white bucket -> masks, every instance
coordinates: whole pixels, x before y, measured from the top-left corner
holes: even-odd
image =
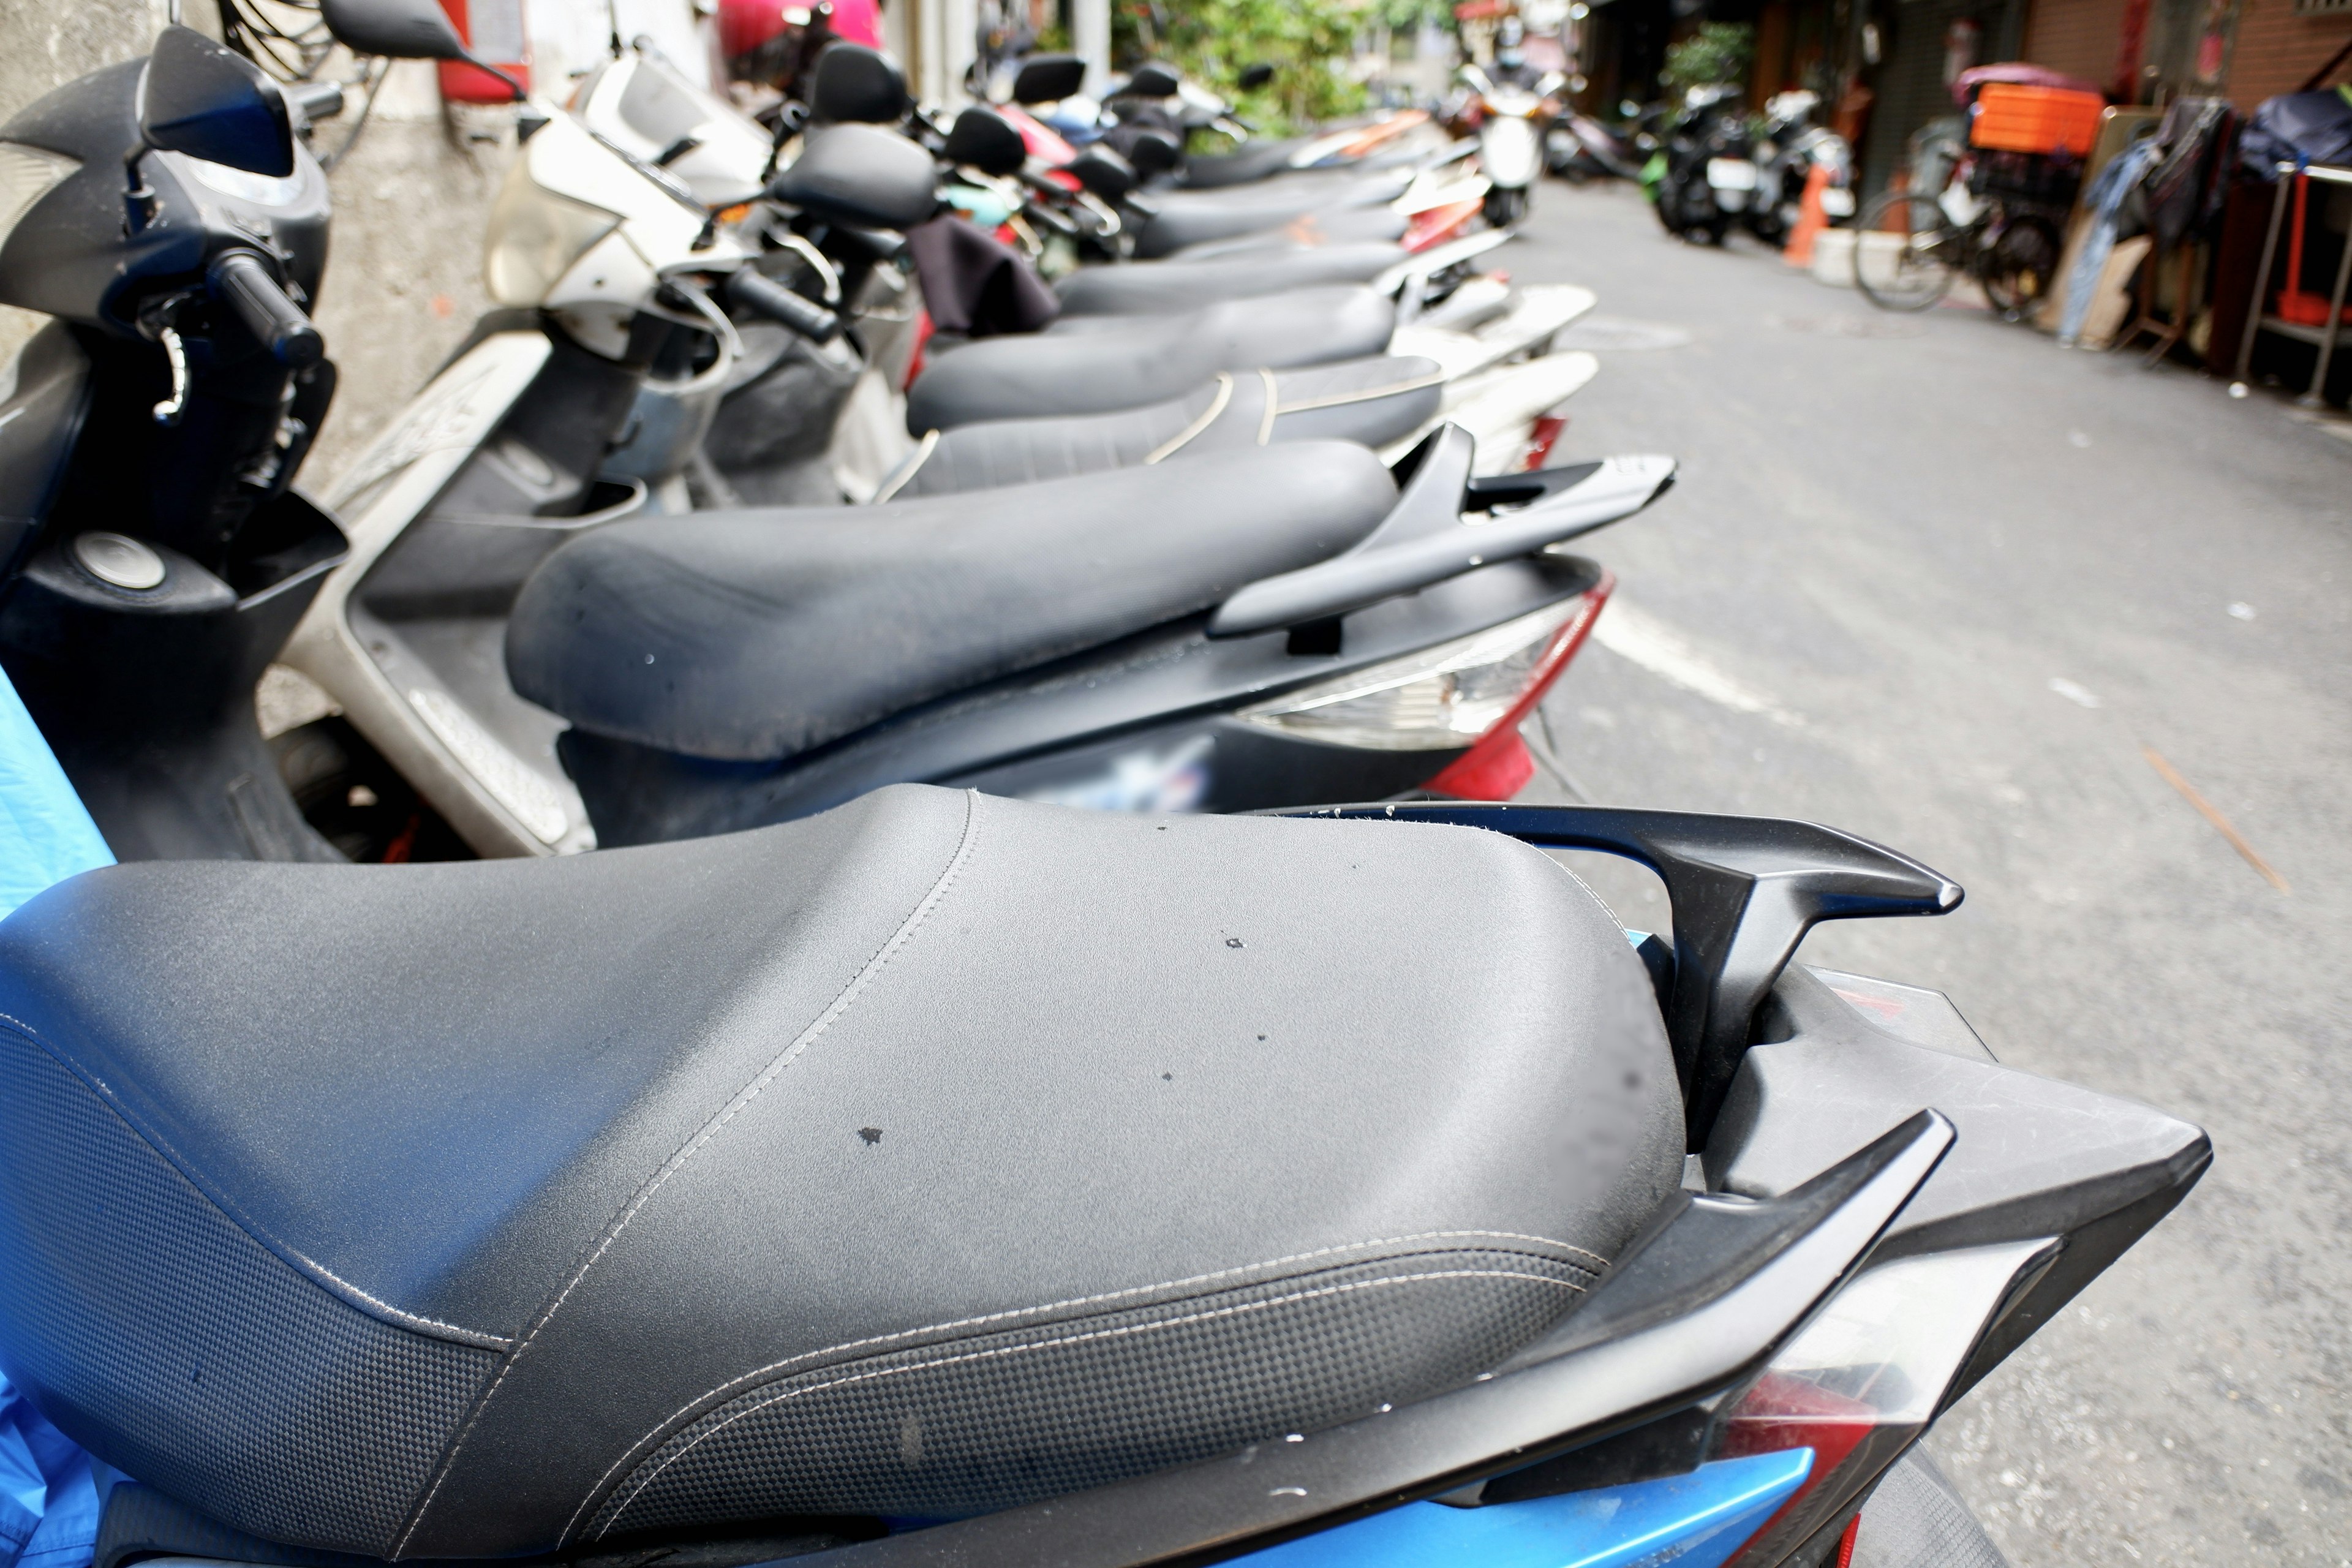
[[[1849,288],[1854,285],[1853,263],[1856,232],[1849,228],[1826,228],[1816,234],[1810,270],[1814,280],[1824,285]]]

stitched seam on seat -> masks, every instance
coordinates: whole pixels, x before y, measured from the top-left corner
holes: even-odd
[[[1213,425],[1224,410],[1230,401],[1234,388],[1233,376],[1221,372],[1216,377],[1216,391],[1208,407],[1189,425],[1142,459],[1142,466],[1153,466],[1180,450]]]
[[[1276,377],[1271,369],[1261,367],[1258,373],[1263,380],[1265,390],[1265,401],[1256,444],[1262,447],[1269,444],[1277,413],[1278,393]]]
[[[1278,412],[1284,415],[1369,401],[1442,384],[1447,379],[1442,371],[1409,381],[1381,385],[1370,389],[1329,395],[1281,405]]]
[[[391,1555],[398,1558],[423,1521],[473,1430],[509,1374],[591,1270],[652,1196],[853,1005],[874,978],[909,941],[945,896],[971,853],[976,838],[981,795],[978,791],[966,791],[966,819],[958,847],[933,885],[891,935],[811,1024],[751,1081],[740,1090],[646,1180],[501,1365],[450,1444],[431,1486],[403,1530]]]
[[[1610,1264],[1601,1255],[1550,1238],[1524,1234],[1485,1230],[1456,1230],[1378,1239],[1331,1247],[1166,1281],[942,1322],[841,1343],[797,1354],[742,1374],[708,1391],[687,1403],[625,1450],[587,1496],[593,1500],[649,1440],[688,1413],[741,1386],[761,1383],[796,1366],[852,1351],[862,1351],[930,1335],[995,1325],[1072,1309],[1095,1307],[1161,1291],[1193,1288],[1300,1264],[1317,1263],[1349,1254],[1445,1240],[1490,1240],[1532,1242],[1593,1259],[1599,1269],[1570,1262],[1567,1265],[1597,1275]]]
[[[783,1392],[750,1405],[719,1422],[663,1461],[614,1510],[616,1520],[661,1474],[711,1436],[750,1415],[803,1395],[901,1374],[1101,1341],[1135,1336],[1375,1288],[1440,1280],[1478,1279],[1515,1279],[1552,1285],[1583,1294],[1585,1287],[1539,1275],[1500,1269],[1482,1270],[1465,1269],[1430,1272],[1324,1287],[1256,1302],[1243,1303],[1154,1322],[1096,1331],[1024,1344],[971,1352],[858,1373]]]
[[[206,1183],[168,1141],[150,1129],[101,1081],[46,1040],[30,1025],[2,1013],[0,1018],[29,1044],[42,1051],[91,1091],[118,1120],[236,1227],[273,1255],[347,1304],[394,1326],[477,1348],[505,1351],[512,1340],[404,1310],[362,1289],[270,1233],[231,1198]]]

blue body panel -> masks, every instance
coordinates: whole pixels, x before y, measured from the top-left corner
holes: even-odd
[[[1811,1450],[1800,1449],[1708,1463],[1687,1475],[1490,1507],[1459,1509],[1434,1502],[1411,1504],[1234,1560],[1251,1568],[1404,1568],[1408,1565],[1458,1564],[1473,1568],[1719,1568],[1800,1487],[1811,1468]]]
[[[49,887],[83,870],[113,864],[114,858],[12,685],[0,674],[0,917]]]

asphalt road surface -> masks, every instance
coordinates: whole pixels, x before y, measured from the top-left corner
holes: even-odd
[[[1559,458],[1664,450],[1684,464],[1674,493],[1589,546],[1621,575],[1621,596],[1544,710],[1567,775],[1597,801],[1819,819],[1913,853],[1966,886],[1966,906],[1948,919],[1824,926],[1802,957],[1946,990],[2006,1063],[2150,1101],[2210,1129],[2217,1160],[2189,1200],[1940,1423],[1929,1444],[2019,1568],[2063,1564],[2352,1564],[2352,443],[2265,392],[2239,401],[2191,372],[2074,351],[1973,310],[1885,315],[1853,291],[1822,287],[1752,244],[1718,253],[1670,241],[1633,192],[1544,185],[1525,238],[1496,258],[1523,280],[1584,283],[1601,301],[1576,335],[1602,368],[1574,401]],[[1628,925],[1656,927],[1664,902],[1629,869],[1601,886]],[[2273,886],[2180,787],[2196,791],[2286,886]]]

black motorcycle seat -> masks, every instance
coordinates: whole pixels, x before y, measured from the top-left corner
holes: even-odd
[[[1182,187],[1190,189],[1219,189],[1279,176],[1288,173],[1288,160],[1308,144],[1309,139],[1301,137],[1273,141],[1255,141],[1227,154],[1187,156],[1180,175]]]
[[[1317,286],[1369,283],[1410,255],[1393,243],[1372,242],[1286,251],[1277,256],[1202,260],[1181,259],[1079,268],[1056,284],[1065,317],[1139,314],[1195,310],[1230,299],[1259,297]]]
[[[1411,182],[1410,173],[1400,170],[1331,177],[1311,175],[1209,192],[1177,191],[1154,194],[1150,197],[1156,210],[1137,234],[1135,254],[1143,258],[1163,257],[1187,247],[1274,229],[1311,214],[1334,213],[1381,206],[1396,199]]]
[[[1389,243],[1400,240],[1411,227],[1408,217],[1391,205],[1372,207],[1318,210],[1299,216],[1280,226],[1218,240],[1198,242],[1171,254],[1171,258],[1190,261],[1244,256],[1272,256],[1304,249],[1370,243]]]
[[[1139,408],[1097,415],[982,422],[936,433],[886,483],[881,500],[960,493],[1289,441],[1345,440],[1378,449],[1418,431],[1438,415],[1443,395],[1443,371],[1435,362],[1409,356],[1378,356],[1289,371],[1227,372],[1186,396]]]
[[[505,659],[515,690],[590,732],[703,759],[763,763],[793,756],[923,703],[1210,608],[1249,582],[1330,557],[1370,531],[1396,499],[1388,471],[1361,446],[1317,441],[1204,456],[1172,472],[1135,467],[1027,486],[868,506],[706,512],[620,522],[589,532],[552,552],[523,584],[508,620]]]
[[[223,1524],[289,1546],[407,1560],[527,1555],[609,1541],[788,1533],[796,1516],[953,1516],[1066,1491],[1326,1426],[1469,1382],[1567,1314],[1680,1176],[1683,1112],[1648,976],[1603,907],[1540,852],[1473,829],[1372,823],[1120,816],[902,785],[809,820],[747,834],[559,859],[380,868],[150,861],[84,874],[0,923],[0,1364],[64,1432],[111,1465]]]
[[[1366,288],[1328,287],[1265,298],[1225,300],[1195,311],[1119,320],[1086,319],[1084,329],[981,340],[940,354],[915,382],[908,395],[908,429],[916,436],[980,420],[1094,413],[1138,406],[1187,395],[1222,371],[1266,367],[1279,369],[1380,354],[1394,331],[1395,303]]]

